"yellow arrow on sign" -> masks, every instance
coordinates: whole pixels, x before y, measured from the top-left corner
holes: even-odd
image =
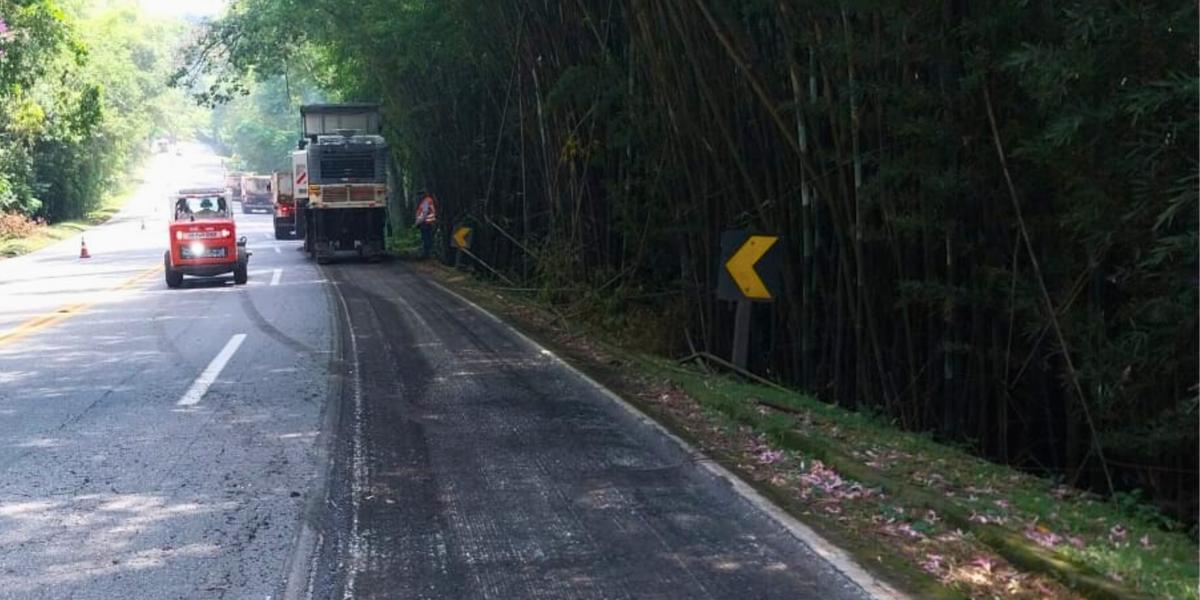
[[[468,237],[471,233],[473,229],[463,226],[465,227],[460,227],[455,230],[452,236],[456,247],[462,249],[469,249],[469,242]]]
[[[733,254],[730,259],[726,262],[725,267],[735,283],[745,296],[750,299],[767,300],[772,298],[771,294],[755,269],[755,265],[770,249],[779,239],[775,236],[750,236]]]

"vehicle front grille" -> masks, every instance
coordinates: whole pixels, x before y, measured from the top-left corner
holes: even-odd
[[[349,198],[349,189],[344,186],[325,186],[321,188],[320,200],[325,203],[335,203],[346,202]]]
[[[365,186],[356,186],[349,189],[350,197],[351,202],[371,202],[375,200],[375,192],[373,187]]]
[[[320,159],[320,174],[323,181],[351,180],[375,180],[375,170],[376,162],[373,152],[348,151],[336,153],[323,153]]]
[[[376,202],[376,186],[368,184],[360,185],[331,185],[321,186],[319,198],[319,202],[328,205],[348,202],[359,203]]]

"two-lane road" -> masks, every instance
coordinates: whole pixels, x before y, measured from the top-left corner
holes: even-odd
[[[0,332],[16,332],[0,340],[0,598],[267,598],[278,591],[308,490],[318,474],[316,452],[329,380],[331,312],[320,273],[293,246],[272,240],[269,215],[238,216],[239,232],[247,236],[252,253],[250,284],[236,287],[226,279],[187,281],[183,290],[166,290],[160,265],[167,237],[162,219],[171,189],[221,178],[216,158],[196,147],[186,156],[159,155],[129,208],[108,225],[89,231],[86,240],[94,258],[80,260],[77,239],[0,265]],[[185,173],[185,159],[198,166]]]
[[[397,263],[312,265],[292,243],[272,240],[269,216],[237,216],[253,255],[249,285],[189,280],[184,289],[166,290],[160,270],[165,227],[156,213],[170,189],[219,174],[219,160],[197,146],[182,157],[160,156],[135,200],[113,223],[87,233],[94,259],[80,261],[75,240],[0,266],[0,598],[818,598],[830,600],[886,595],[889,591],[696,455],[543,350],[484,313]]]

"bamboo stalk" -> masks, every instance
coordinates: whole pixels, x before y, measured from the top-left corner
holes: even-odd
[[[1070,350],[1058,318],[1057,310],[1049,294],[1024,218],[1019,197],[1008,166],[1006,155],[996,122],[988,85],[984,83],[983,94],[989,123],[996,151],[1016,217],[1019,230],[1037,282],[1039,291],[1050,319],[1067,367],[1067,374],[1083,412],[1090,434],[1091,444],[1099,462],[1107,484],[1110,498],[1115,491],[1113,480],[1099,440],[1099,435],[1076,371]]]

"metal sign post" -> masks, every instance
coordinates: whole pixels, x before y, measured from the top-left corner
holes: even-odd
[[[747,369],[753,307],[754,302],[769,303],[774,301],[774,292],[781,289],[778,236],[752,235],[746,230],[725,231],[721,238],[721,256],[718,268],[718,299],[737,302],[735,318],[732,352],[732,361],[738,368]]]
[[[745,300],[737,301],[731,362],[740,368],[746,369],[748,362],[749,339],[752,309],[752,302]]]

